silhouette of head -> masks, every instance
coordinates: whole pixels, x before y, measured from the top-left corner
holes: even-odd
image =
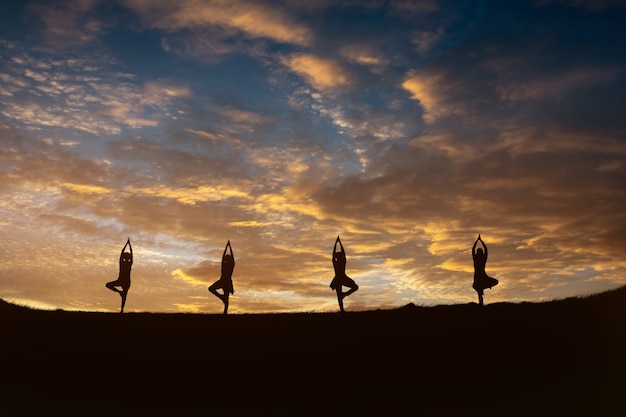
[[[479,255],[483,255],[483,250],[482,248],[478,248],[477,250],[477,254]]]
[[[336,252],[335,255],[336,260],[340,262],[344,262],[346,261],[346,257],[344,252]]]
[[[127,263],[131,263],[132,261],[132,257],[130,253],[126,252],[124,252],[121,257],[121,262]]]

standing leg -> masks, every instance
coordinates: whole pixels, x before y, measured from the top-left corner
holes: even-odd
[[[229,302],[229,293],[225,291],[222,297],[222,300],[224,304],[224,309],[223,314],[226,315],[228,310]]]
[[[119,292],[121,297],[121,309],[120,313],[123,313],[126,301],[127,294],[128,290],[124,289],[123,290]]]
[[[479,305],[482,306],[483,306],[483,291],[477,291],[478,293],[479,301]]]
[[[359,288],[357,284],[351,280],[350,281],[352,282],[348,282],[344,283],[344,286],[346,286],[350,289],[345,293],[341,292],[342,288],[341,286],[337,291],[341,312],[345,312],[343,304],[343,299],[357,291]]]
[[[336,291],[337,293],[338,302],[340,309],[341,312],[345,312],[344,308],[343,303],[344,294],[342,292],[342,288],[343,287],[339,286]]]

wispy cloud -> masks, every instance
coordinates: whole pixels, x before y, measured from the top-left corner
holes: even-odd
[[[41,22],[41,27],[45,41],[53,46],[68,47],[85,44],[96,40],[107,31],[111,24],[101,14],[96,14],[96,8],[102,0],[63,0],[55,3],[43,2],[33,2],[28,5],[29,15]]]
[[[442,28],[440,28],[434,31],[424,31],[420,30],[413,33],[412,39],[412,43],[417,47],[417,51],[421,54],[426,54],[443,38],[444,32]]]
[[[511,68],[506,69],[498,66],[497,71],[501,73],[507,73],[516,78],[509,81],[503,80],[500,85],[496,88],[501,98],[505,100],[517,101],[522,100],[533,100],[546,98],[553,99],[558,99],[570,92],[577,89],[583,89],[597,85],[609,84],[620,76],[620,72],[615,68],[569,68],[564,71],[549,75],[539,76],[533,79],[523,79],[523,77],[515,77],[516,70]]]
[[[355,44],[341,46],[339,53],[346,61],[367,67],[374,73],[382,73],[385,66],[389,65],[389,59],[382,53],[367,45]]]
[[[90,57],[70,54],[66,57],[60,59],[43,53],[37,54],[22,52],[15,55],[10,64],[6,66],[0,76],[7,84],[11,99],[4,99],[1,111],[4,116],[33,129],[42,127],[71,128],[97,135],[102,134],[120,134],[122,127],[134,128],[146,126],[155,126],[168,115],[171,103],[175,100],[192,96],[189,87],[178,83],[149,81],[142,85],[130,83],[126,75],[122,73],[111,75],[109,71],[114,64],[106,60],[98,61]]]
[[[205,2],[199,2],[187,0],[173,2],[163,1],[127,0],[123,3],[139,14],[143,22],[147,27],[171,30],[196,29],[211,25],[216,25],[231,33],[238,32],[248,37],[255,38],[265,38],[278,42],[299,45],[306,45],[310,44],[313,34],[311,30],[279,7],[271,7],[261,2],[241,0],[235,1],[214,0]]]

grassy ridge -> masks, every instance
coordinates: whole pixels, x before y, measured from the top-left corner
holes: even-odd
[[[1,403],[8,415],[246,415],[325,416],[338,415],[507,415],[626,415],[626,286],[617,290],[587,297],[540,303],[473,305],[418,307],[410,305],[398,309],[348,313],[321,313],[218,315],[133,313],[126,314],[41,311],[0,303],[2,371]]]

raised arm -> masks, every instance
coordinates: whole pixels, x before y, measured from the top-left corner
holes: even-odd
[[[333,259],[334,261],[337,251],[336,253],[337,246],[338,241],[340,244],[340,241],[339,236],[338,236],[334,244],[333,251]]]
[[[232,244],[231,246],[229,239],[227,245],[228,246],[232,260],[233,264],[233,268],[235,264],[235,260],[232,248]]]
[[[129,245],[129,241],[127,239],[127,241],[123,247],[120,253],[120,260],[121,260],[123,255],[125,252],[126,247]]]
[[[476,253],[475,252],[476,247],[479,240],[481,240],[480,235],[481,234],[479,234],[477,239],[475,241],[472,247],[472,256],[475,256]]]
[[[131,258],[131,262],[132,264],[133,257],[132,246],[130,242],[130,239],[128,238],[126,243],[123,247],[121,251],[119,261],[122,262],[122,258],[125,252],[126,247],[128,246],[130,251]]]
[[[230,255],[233,261],[233,265],[234,263],[234,256],[231,244],[230,245],[230,240],[228,240],[223,253],[222,260],[224,260],[225,256],[226,256],[228,251],[230,251]]]
[[[127,239],[127,244],[129,248],[131,258],[131,262],[130,262],[132,265],[133,261],[133,253],[132,246],[130,240],[130,238]]]

